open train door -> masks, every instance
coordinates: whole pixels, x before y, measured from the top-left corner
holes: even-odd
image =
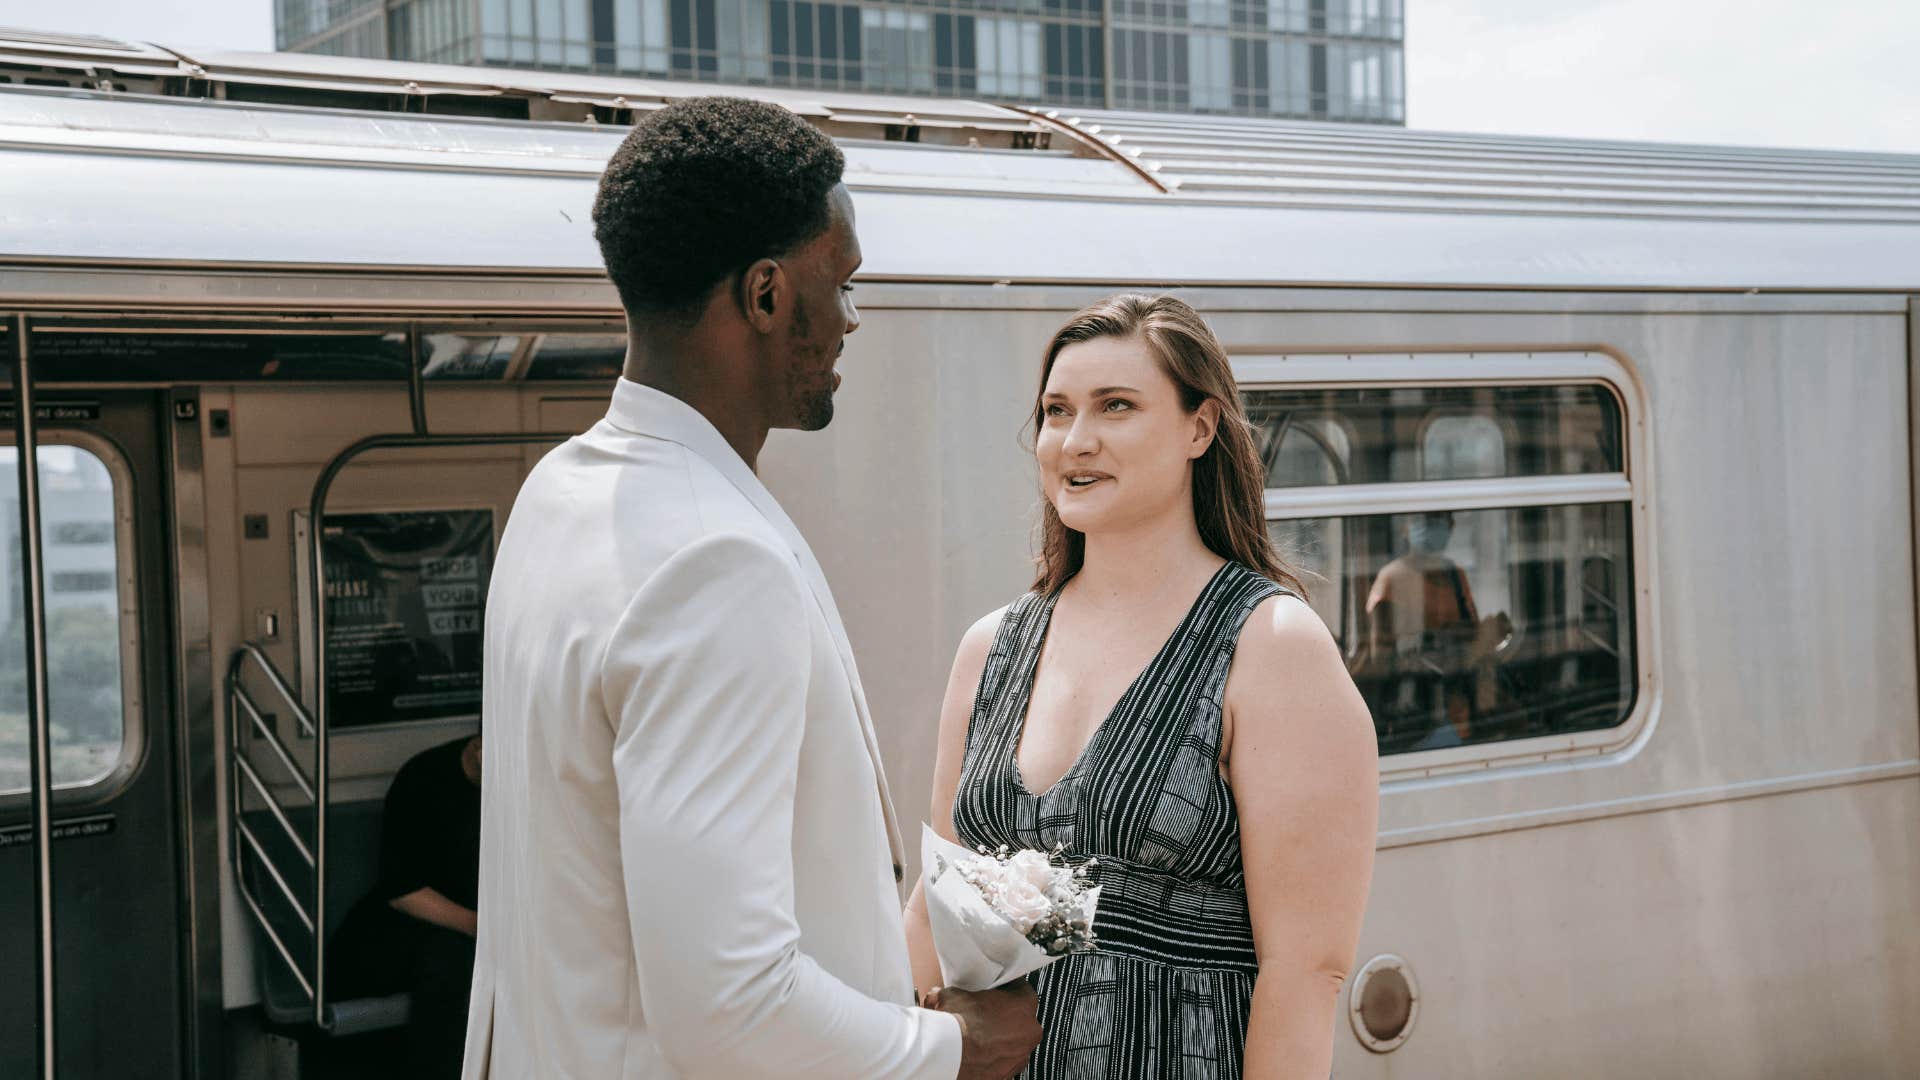
[[[0,404],[0,697],[0,1010],[0,1078],[60,1077],[64,1080],[171,1080],[185,1075],[191,921],[183,919],[175,717],[171,657],[168,437],[177,401],[161,391],[36,389],[28,378],[39,490],[28,498],[19,471],[18,394],[8,391]],[[12,364],[30,364],[15,320],[0,336]],[[41,589],[30,589],[22,563],[37,564]],[[26,551],[30,523],[38,520],[39,551]],[[37,728],[46,732],[44,767],[33,736]],[[44,678],[34,678],[31,657],[42,652]],[[41,839],[39,823],[51,818],[50,840]],[[33,705],[44,686],[44,717]]]

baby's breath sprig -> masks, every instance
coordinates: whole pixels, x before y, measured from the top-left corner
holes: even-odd
[[[1065,854],[1065,844],[1055,844],[1049,852],[1027,849],[1016,852],[1004,844],[992,849],[978,845],[976,858],[952,867],[965,881],[974,886],[998,913],[1009,920],[1029,941],[1052,956],[1089,951],[1097,946],[1092,927],[1096,896],[1091,878],[1098,861],[1091,858],[1074,864]]]

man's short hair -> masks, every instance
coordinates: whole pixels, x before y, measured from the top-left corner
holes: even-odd
[[[593,208],[595,232],[609,275],[629,312],[697,316],[701,302],[720,280],[762,258],[781,256],[824,232],[830,220],[829,192],[842,178],[845,157],[826,135],[781,106],[741,98],[710,96],[680,100],[642,118],[612,157],[604,173]]]

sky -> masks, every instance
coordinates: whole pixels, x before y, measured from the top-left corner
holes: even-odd
[[[1920,0],[1406,0],[1408,126],[1416,129],[1725,144],[1873,150],[1920,154]],[[95,33],[175,44],[265,50],[273,43],[272,0],[60,0],[0,0],[0,25]]]
[[[1405,0],[1409,128],[1642,140],[1920,152],[1920,0]]]

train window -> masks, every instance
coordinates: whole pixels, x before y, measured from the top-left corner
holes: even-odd
[[[274,332],[124,332],[75,324],[36,328],[30,337],[36,372],[48,382],[108,381],[125,382],[226,381],[318,381],[407,379],[410,365],[406,333],[393,331]]]
[[[31,342],[36,370],[47,382],[203,383],[208,382],[402,382],[410,378],[413,354],[411,335],[417,330],[421,375],[431,381],[614,380],[622,372],[626,349],[625,334],[604,321],[550,330],[535,326],[405,324],[382,327],[216,327],[172,329],[70,319],[36,322]]]
[[[1452,370],[1435,368],[1428,358],[1247,358],[1235,360],[1268,477],[1267,512],[1277,550],[1301,573],[1310,601],[1335,636],[1372,713],[1382,756],[1556,737],[1558,751],[1599,744],[1633,714],[1641,675],[1635,631],[1633,488],[1627,472],[1628,427],[1613,360],[1568,353],[1563,365],[1591,377],[1521,383],[1510,360],[1455,358]],[[1424,756],[1412,768],[1465,765],[1531,748]],[[1475,383],[1458,372],[1476,370],[1503,378]],[[1258,386],[1265,376],[1300,382]]]
[[[1275,535],[1306,576],[1317,609],[1339,640],[1350,670],[1372,711],[1382,755],[1610,728],[1626,719],[1636,696],[1627,504],[1621,503],[1360,515],[1274,522]],[[1319,595],[1325,588],[1339,597],[1331,606]]]
[[[1269,472],[1269,488],[1475,478],[1605,474],[1624,470],[1619,402],[1606,387],[1592,384],[1530,385],[1259,389],[1247,393],[1247,404]],[[1309,438],[1339,448],[1334,481],[1325,480],[1315,469],[1297,472],[1284,451],[1289,439]]]
[[[56,788],[88,787],[109,777],[129,756],[122,689],[125,657],[118,582],[132,553],[121,549],[111,524],[117,513],[115,476],[104,461],[89,449],[73,445],[43,445],[39,452],[46,579],[46,646],[52,777]],[[27,613],[21,568],[18,495],[14,483],[0,483],[0,527],[3,531],[7,572],[0,576],[0,796],[16,795],[28,789],[25,647]],[[11,477],[18,464],[16,450],[0,447],[0,475]]]
[[[540,335],[527,368],[525,378],[531,381],[549,380],[616,379],[622,372],[626,352],[626,337],[624,333],[552,333]]]
[[[424,378],[438,380],[499,380],[506,376],[526,339],[519,335],[500,334],[427,333],[422,335],[422,373]]]

